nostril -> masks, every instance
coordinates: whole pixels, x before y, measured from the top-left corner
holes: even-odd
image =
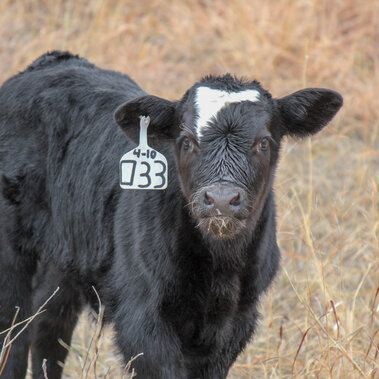
[[[229,203],[230,205],[235,206],[239,206],[240,204],[240,195],[239,193],[231,199]]]
[[[206,192],[205,191],[204,198],[204,203],[209,206],[214,204],[215,200]]]

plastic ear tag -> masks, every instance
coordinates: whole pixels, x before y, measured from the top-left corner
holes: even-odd
[[[119,167],[120,173],[120,186],[124,189],[137,189],[162,190],[167,188],[168,179],[167,176],[167,161],[165,156],[150,147],[147,143],[147,131],[150,121],[150,117],[140,116],[140,138],[139,145],[134,149],[128,152],[122,156]]]

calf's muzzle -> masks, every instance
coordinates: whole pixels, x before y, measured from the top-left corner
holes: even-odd
[[[241,218],[242,215],[246,207],[246,195],[244,190],[232,184],[217,183],[203,189],[200,198],[204,212],[205,217],[232,217]]]

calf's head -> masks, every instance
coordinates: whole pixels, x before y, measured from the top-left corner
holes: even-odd
[[[140,115],[149,115],[151,119],[148,133],[150,138],[157,138],[162,142],[173,143],[182,190],[190,211],[202,233],[215,239],[231,239],[248,230],[258,218],[271,187],[282,138],[286,135],[301,137],[313,134],[322,129],[334,116],[342,105],[342,97],[336,92],[326,89],[308,88],[279,99],[275,99],[255,81],[247,82],[226,75],[221,77],[207,77],[190,88],[180,101],[172,102],[150,95],[134,99],[120,106],[115,113],[115,120],[132,140],[137,141]]]

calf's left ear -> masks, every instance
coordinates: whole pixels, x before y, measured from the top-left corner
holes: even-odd
[[[338,93],[328,89],[314,88],[311,88],[298,91],[292,94],[277,100],[277,102],[284,130],[282,131],[284,135],[288,135],[302,137],[316,133],[322,129],[335,115],[341,107],[343,103],[343,97]]]
[[[131,140],[138,143],[140,127],[140,116],[150,116],[150,123],[148,129],[148,136],[151,137],[167,139],[174,138],[175,130],[175,117],[175,103],[169,101],[152,95],[146,95],[129,101],[118,107],[114,114],[114,118],[116,122]]]

